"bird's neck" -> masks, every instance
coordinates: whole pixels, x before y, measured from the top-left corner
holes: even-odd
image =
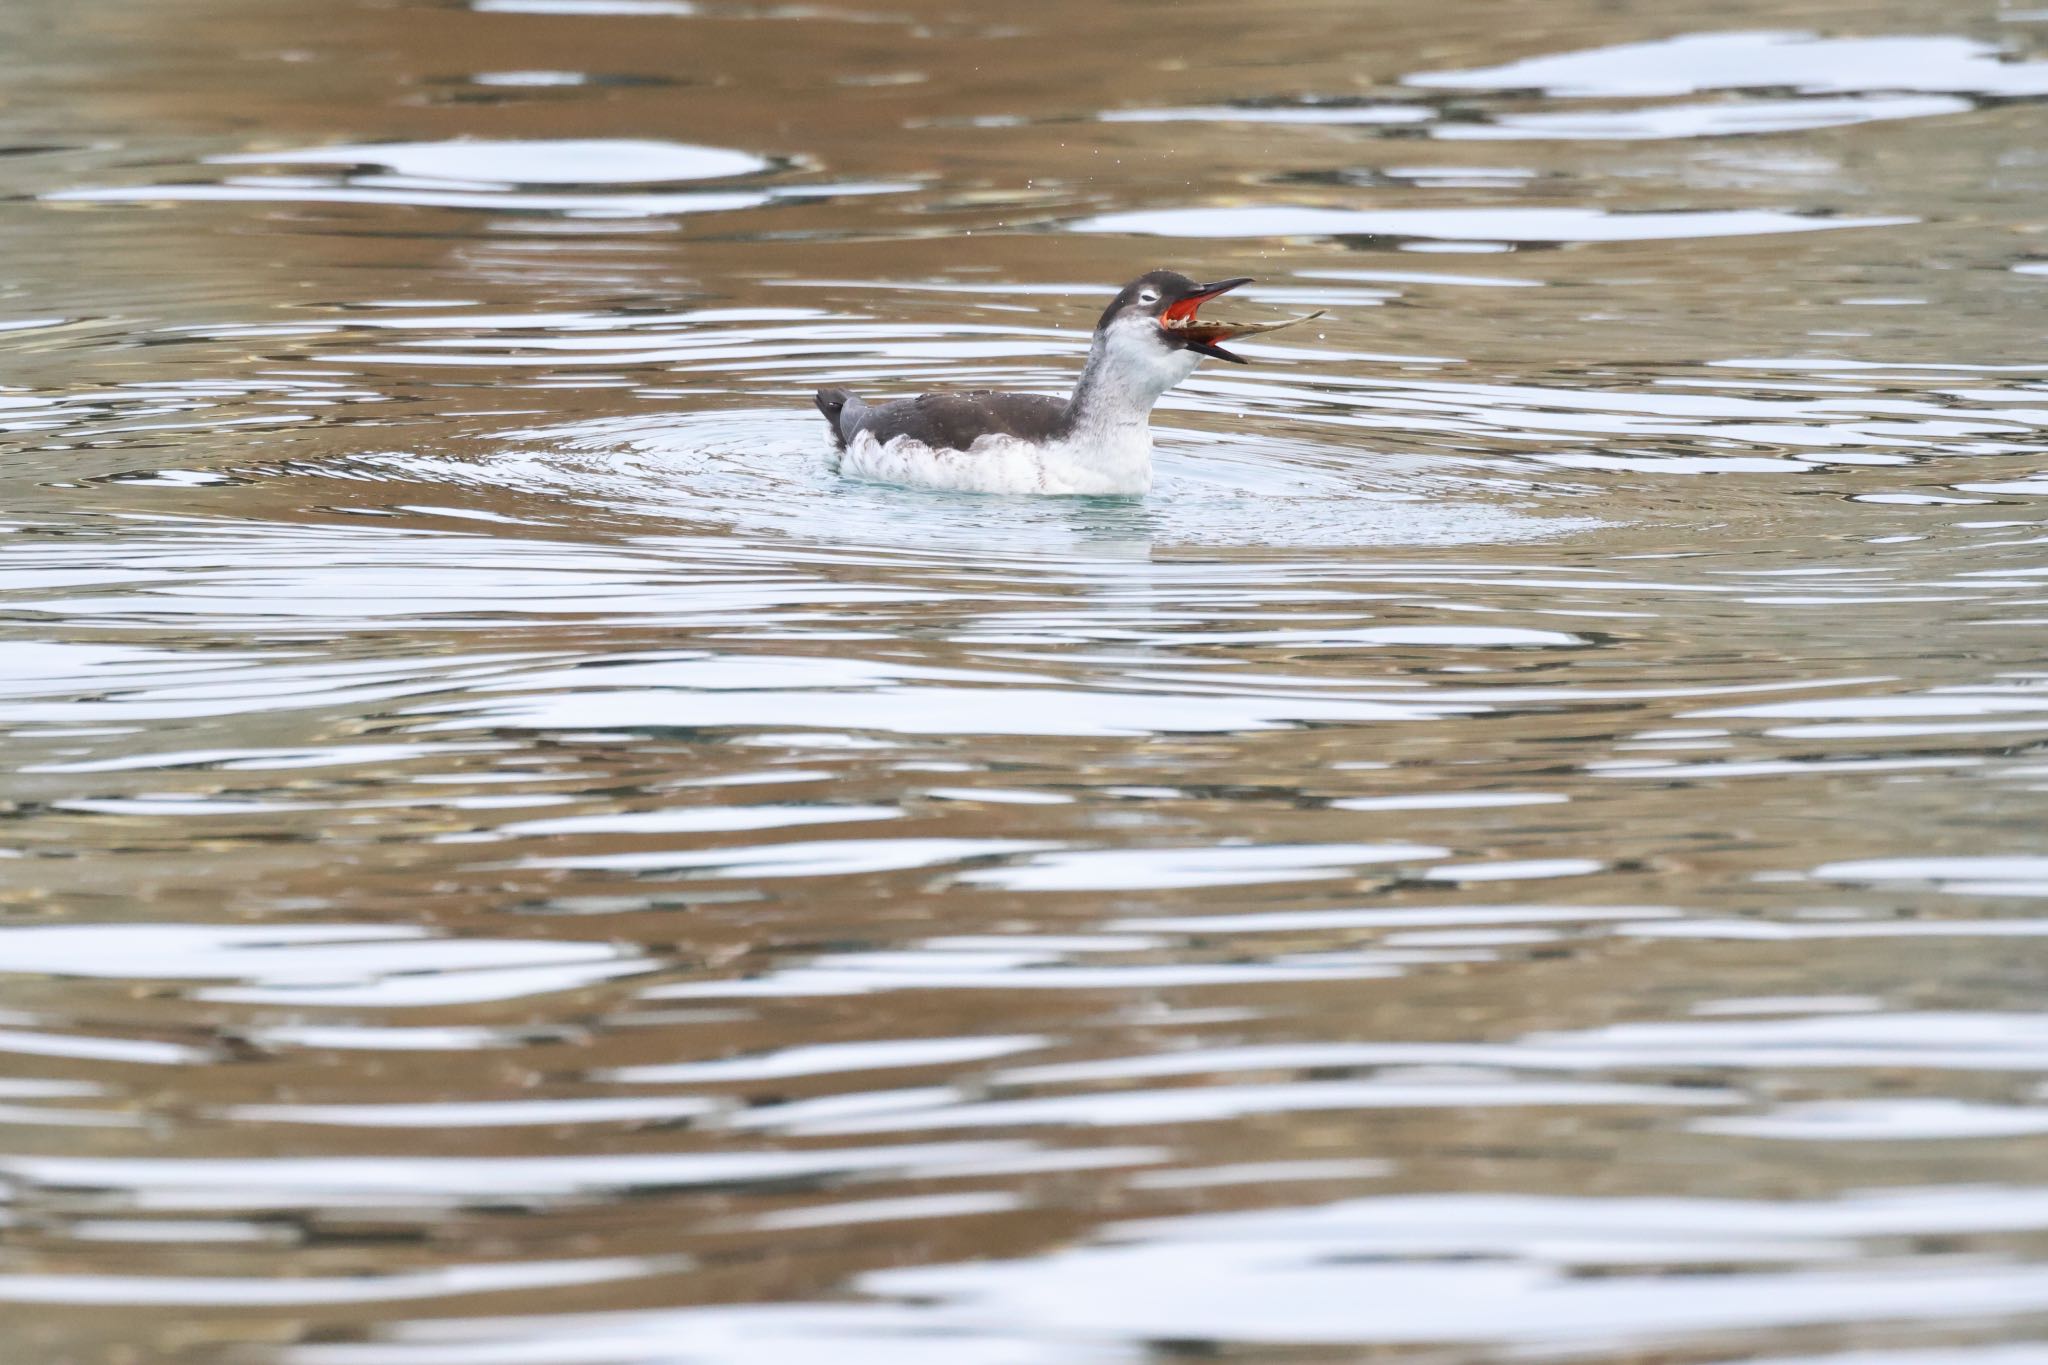
[[[1086,364],[1071,397],[1066,427],[1073,439],[1123,442],[1148,431],[1150,413],[1161,394],[1191,374],[1200,358],[1187,350],[1166,350],[1153,339],[1112,328],[1097,332]],[[1134,325],[1145,327],[1157,325],[1146,321]]]

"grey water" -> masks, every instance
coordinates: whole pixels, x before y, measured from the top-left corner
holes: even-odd
[[[14,1],[0,32],[0,1356],[41,1365],[659,1365],[1622,1360],[2041,1365],[2048,1346],[2048,10],[2013,4],[1214,3],[781,5],[679,0]],[[1327,315],[1203,370],[1156,414],[1160,481],[1145,500],[967,498],[839,481],[811,389],[1064,388],[1107,294],[1151,266],[1257,279],[1244,308]]]

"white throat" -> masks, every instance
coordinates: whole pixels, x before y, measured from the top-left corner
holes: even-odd
[[[1146,430],[1150,412],[1160,396],[1192,374],[1202,357],[1190,350],[1162,345],[1156,320],[1136,313],[1121,317],[1095,335],[1088,360],[1074,392],[1073,440],[1084,439],[1084,432],[1102,434],[1129,428]]]
[[[1159,397],[1193,373],[1201,358],[1195,351],[1162,344],[1158,322],[1140,314],[1127,314],[1097,333],[1074,395],[1075,404],[1084,411],[1093,408],[1142,423]]]

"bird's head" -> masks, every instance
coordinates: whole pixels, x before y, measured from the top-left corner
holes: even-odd
[[[1116,331],[1168,351],[1182,350],[1235,363],[1247,362],[1222,348],[1221,342],[1249,332],[1267,330],[1256,324],[1241,324],[1200,318],[1197,311],[1206,302],[1252,281],[1250,277],[1239,277],[1202,285],[1179,273],[1164,269],[1148,272],[1127,284],[1105,310],[1097,326],[1098,335]]]

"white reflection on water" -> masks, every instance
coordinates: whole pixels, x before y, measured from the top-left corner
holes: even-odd
[[[1410,74],[1405,83],[1428,88],[1535,90],[1568,97],[1668,96],[1715,90],[1793,89],[1808,94],[1919,91],[2013,97],[2048,95],[2048,62],[2010,61],[1999,46],[1959,36],[1890,35],[1871,37],[1823,37],[1797,31],[1738,31],[1688,34],[1664,40],[1626,44],[1533,58],[1488,68]]]
[[[1980,100],[2048,97],[2048,62],[2017,60],[1997,45],[1955,35],[1824,37],[1802,32],[1738,31],[1694,34],[1529,58],[1494,67],[1410,73],[1403,83],[1424,89],[1511,94],[1535,90],[1562,99],[1644,99],[1737,91],[1746,97],[1694,103],[1527,111],[1461,107],[1450,119],[1428,103],[1305,97],[1249,100],[1223,105],[1116,109],[1097,116],[1108,123],[1189,122],[1401,127],[1424,124],[1433,138],[1455,141],[1552,139],[1591,140],[1691,139],[1783,133],[1966,113]]]
[[[1394,125],[1428,121],[1433,115],[1429,107],[1417,104],[1333,102],[1317,103],[1186,107],[1112,110],[1097,116],[1105,122],[1235,122],[1251,123],[1341,125],[1351,124]]]
[[[1107,1336],[1094,1330],[1069,1331],[1061,1321],[1000,1327],[982,1320],[983,1315],[953,1308],[855,1304],[791,1304],[740,1308],[713,1307],[654,1312],[418,1321],[402,1324],[381,1341],[356,1344],[316,1344],[293,1347],[283,1357],[293,1365],[569,1365],[667,1365],[683,1350],[693,1365],[746,1365],[765,1357],[793,1365],[1133,1365],[1156,1357],[1147,1341]],[[1743,1358],[1757,1365],[2039,1365],[2048,1360],[2048,1344],[2023,1343],[1907,1350],[1873,1350],[1804,1357]]]
[[[419,926],[294,924],[217,926],[144,923],[0,927],[0,970],[63,976],[232,981],[240,984],[203,988],[196,998],[229,1002],[322,1006],[414,1006],[503,1000],[564,990],[654,970],[662,963],[623,945],[556,941],[435,937]],[[177,1049],[167,1060],[198,1060],[190,1049]],[[28,1040],[18,1039],[16,1050],[31,1050]],[[126,1046],[163,1048],[171,1045],[134,1043]],[[54,1046],[94,1046],[80,1040]]]
[[[351,744],[320,748],[288,749],[238,748],[183,750],[23,766],[23,773],[91,773],[207,767],[228,771],[262,771],[398,761],[441,754],[486,752],[503,746],[487,743],[448,743],[416,742],[401,744]]]
[[[1132,849],[1067,851],[1039,854],[1021,864],[961,873],[963,881],[1025,891],[1105,891],[1247,885],[1340,877],[1353,867],[1430,859],[1447,853],[1444,848],[1419,845],[1285,845],[1264,847],[1207,847],[1195,849]]]
[[[928,1311],[887,1304],[797,1304],[704,1307],[673,1310],[414,1322],[401,1325],[392,1341],[294,1345],[282,1354],[291,1365],[623,1365],[757,1365],[766,1359],[780,1365],[1141,1365],[1151,1354],[1145,1347],[1103,1340],[1045,1336],[1030,1328],[985,1330],[971,1324],[937,1322]]]
[[[1691,1126],[1698,1131],[1748,1137],[1820,1142],[1981,1139],[2048,1134],[2048,1106],[1991,1105],[1946,1098],[1910,1098],[1806,1102],[1782,1105],[1767,1113],[1696,1120]]]
[[[1737,940],[1785,942],[1828,940],[1926,938],[2048,938],[2048,920],[2034,919],[1987,920],[1938,919],[1783,923],[1762,921],[1697,919],[1673,923],[1629,925],[1619,931],[1637,937],[1670,939]],[[1994,888],[1986,894],[2010,895],[2022,893]],[[1943,889],[1972,890],[1969,885]]]
[[[748,175],[770,168],[771,162],[750,153],[681,143],[629,139],[499,140],[461,139],[438,142],[343,144],[215,156],[208,160],[217,164],[321,164],[345,167],[380,166],[400,176],[502,186],[538,184],[559,185],[644,184]]]
[[[509,837],[593,833],[637,834],[726,832],[799,826],[822,823],[886,821],[900,817],[903,812],[894,806],[806,806],[668,808],[659,810],[528,820],[500,826],[497,833]]]
[[[1446,124],[1432,130],[1432,136],[1449,141],[1596,140],[1628,141],[1758,135],[1847,126],[1890,120],[1930,117],[1965,112],[1974,107],[1968,100],[1948,95],[1864,95],[1844,97],[1667,105],[1643,108],[1496,114],[1491,122]]]
[[[352,984],[335,985],[293,980],[274,985],[210,986],[194,994],[200,999],[227,1003],[334,1008],[411,1008],[493,1002],[573,990],[621,977],[657,970],[662,962],[622,950],[615,959],[600,961],[572,961],[542,966],[489,968],[434,972],[402,972]]]
[[[269,1048],[300,1048],[322,1050],[412,1052],[466,1051],[523,1046],[548,1035],[548,1030],[530,1031],[519,1029],[461,1025],[435,1026],[325,1025],[276,1025],[250,1029],[247,1035],[254,1044]]]
[[[1939,891],[1955,894],[2038,897],[2048,895],[2048,857],[2032,855],[1978,856],[1889,858],[1824,864],[1814,869],[1812,876],[1825,881],[1874,884],[1931,883]]]
[[[922,1299],[937,1322],[1035,1324],[1041,1333],[1119,1339],[1213,1339],[1253,1342],[1541,1342],[1589,1347],[1668,1342],[1699,1333],[1836,1322],[1895,1321],[2034,1311],[2048,1304],[2048,1270],[1978,1261],[1951,1266],[1831,1268],[1854,1255],[1855,1238],[2038,1229],[2048,1220],[2048,1200],[2036,1189],[1888,1191],[1807,1202],[1434,1195],[1365,1199],[1304,1209],[1185,1218],[1107,1228],[1111,1241],[1026,1260],[878,1271],[860,1278],[868,1293]],[[1740,1266],[1771,1260],[1812,1263],[1797,1272],[1673,1274],[1667,1266]]]
[[[278,924],[217,926],[156,923],[90,924],[0,927],[0,970],[54,975],[154,979],[221,979],[280,985],[370,979],[401,973],[428,973],[546,965],[646,963],[638,954],[611,944],[440,938],[415,925]]]
[[[1136,1172],[1127,1183],[1134,1189],[1188,1189],[1302,1181],[1373,1179],[1391,1174],[1395,1168],[1390,1162],[1367,1159],[1335,1158],[1331,1159],[1241,1163],[1215,1167]]]
[[[1070,225],[1074,231],[1196,238],[1379,236],[1486,242],[1612,242],[1698,239],[1890,226],[1912,222],[1902,217],[1809,216],[1770,210],[1712,210],[1610,214],[1597,209],[1492,207],[1461,209],[1343,209],[1278,205],[1144,210],[1099,215]]]
[[[580,16],[688,16],[697,13],[697,6],[685,0],[471,0],[470,8],[478,12]]]
[[[1254,1115],[1303,1112],[1413,1108],[1437,1110],[1498,1107],[1677,1106],[1728,1104],[1740,1099],[1734,1093],[1701,1088],[1574,1082],[1535,1082],[1516,1079],[1479,1080],[1446,1078],[1419,1082],[1394,1079],[1232,1085],[969,1102],[947,1087],[901,1092],[892,1097],[864,1096],[757,1108],[727,1121],[731,1127],[747,1131],[769,1130],[804,1136],[1062,1125],[1101,1127],[1214,1122]]]
[[[420,1271],[340,1276],[236,1277],[26,1274],[0,1274],[0,1302],[122,1306],[271,1306],[370,1303],[599,1284],[683,1268],[680,1258],[650,1259],[607,1258],[575,1261],[450,1265]]]
[[[217,1060],[213,1049],[158,1040],[73,1033],[58,1033],[0,1026],[0,1052],[28,1056],[149,1065],[184,1065]],[[0,1023],[29,1022],[0,1014]]]
[[[987,735],[1102,736],[1172,732],[1236,733],[1280,727],[1292,722],[1412,720],[1472,706],[1419,698],[1413,705],[1324,695],[1187,696],[1146,692],[1032,688],[1021,684],[998,689],[905,685],[837,694],[832,701],[836,722],[850,729],[921,735],[968,733]],[[462,710],[466,718],[437,724],[442,731],[506,725],[533,730],[616,729],[622,727],[788,726],[811,700],[803,692],[765,689],[729,693],[621,688],[614,690],[543,693],[506,700],[442,704],[422,711]]]
[[[484,189],[439,188],[431,184],[411,187],[365,182],[330,184],[299,178],[243,176],[219,184],[92,188],[55,192],[45,197],[56,202],[117,203],[314,203],[411,206],[477,210],[557,212],[581,216],[638,217],[741,210],[763,206],[778,196],[774,193],[542,193]]]
[[[1050,845],[1027,840],[926,838],[821,841],[711,849],[580,855],[525,859],[525,867],[658,873],[690,873],[724,879],[841,876],[901,870],[1030,851]]]
[[[224,1117],[242,1121],[361,1128],[477,1128],[585,1124],[667,1122],[706,1116],[726,1107],[718,1100],[694,1096],[649,1097],[600,1097],[490,1101],[438,1101],[380,1104],[272,1104],[235,1106],[223,1112]]]
[[[621,1067],[598,1072],[594,1079],[632,1083],[713,1083],[775,1079],[857,1071],[965,1063],[992,1059],[1045,1046],[1050,1041],[1042,1036],[1016,1035],[949,1038],[890,1039],[797,1046],[766,1053],[706,1061]]]
[[[225,1159],[0,1156],[0,1173],[42,1188],[106,1190],[140,1207],[234,1209],[347,1207],[380,1201],[401,1204],[416,1200],[489,1203],[508,1199],[561,1197],[631,1190],[781,1182],[830,1175],[889,1172],[1000,1169],[1009,1159],[1034,1157],[1041,1150],[1026,1141],[1005,1140],[805,1151],[738,1151],[525,1157],[447,1157],[375,1156]]]
[[[755,208],[780,200],[899,192],[911,187],[900,183],[776,186],[740,191],[654,191],[617,188],[753,176],[774,165],[759,155],[730,149],[641,139],[461,140],[351,144],[213,156],[209,164],[320,165],[347,168],[332,178],[297,176],[238,176],[221,183],[79,188],[55,191],[42,196],[52,202],[112,203],[225,202],[339,203],[562,213],[578,217],[640,217]]]
[[[1666,919],[1683,913],[1671,907],[1639,906],[1593,906],[1583,907],[1501,904],[1400,909],[1347,909],[1182,916],[1144,916],[1112,920],[1111,928],[1171,931],[1195,934],[1283,933],[1345,929],[1371,929],[1505,924],[1563,924]]]
[[[1199,962],[1121,965],[1039,965],[1010,958],[959,961],[957,954],[903,952],[864,961],[861,954],[832,954],[805,965],[779,969],[754,977],[679,983],[650,987],[642,996],[651,1000],[843,995],[906,990],[1143,990],[1185,986],[1276,985],[1318,981],[1379,979],[1398,975],[1402,960],[1390,954],[1379,960],[1357,959],[1331,963],[1276,961]]]
[[[1426,124],[1429,137],[1449,142],[1559,140],[1624,141],[1753,136],[1849,126],[1891,120],[1933,117],[1965,112],[1976,106],[1958,95],[1882,93],[1787,99],[1749,99],[1637,107],[1492,113],[1484,119],[1441,120],[1429,105],[1329,100],[1113,110],[1097,115],[1102,121],[1117,123],[1184,122],[1275,125],[1398,127]],[[1500,178],[1467,168],[1445,168],[1440,176],[1427,177],[1428,183],[1462,187],[1482,186]]]
[[[1512,1070],[1667,1071],[1673,1067],[1754,1069],[1793,1068],[1902,1068],[2027,1073],[2048,1070],[2048,1015],[2015,1013],[1909,1012],[1832,1015],[1764,1020],[1644,1021],[1573,1032],[1537,1032],[1503,1043],[1427,1042],[1311,1042],[1212,1048],[1188,1047],[1159,1054],[1020,1067],[998,1073],[994,1079],[1003,1084],[1085,1083],[1255,1071],[1406,1066],[1490,1067]]]

